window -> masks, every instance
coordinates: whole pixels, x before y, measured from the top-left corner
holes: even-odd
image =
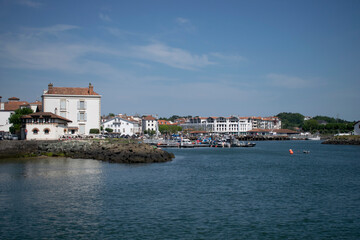
[[[38,134],[39,130],[35,128],[35,129],[32,130],[33,134],[36,135]]]
[[[45,130],[44,128],[44,134],[48,135],[50,131],[47,127]]]
[[[87,121],[87,114],[83,112],[78,112],[78,121],[83,122]]]
[[[66,99],[61,99],[60,102],[60,110],[66,110]]]
[[[80,100],[78,103],[78,109],[81,110],[86,110],[86,102],[84,100]]]
[[[60,112],[60,116],[66,118],[66,112]]]

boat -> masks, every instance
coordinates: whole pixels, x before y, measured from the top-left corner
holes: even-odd
[[[306,138],[309,140],[317,140],[317,141],[321,140],[320,136],[318,135],[314,137],[312,137]]]
[[[234,141],[231,143],[231,147],[253,147],[257,144],[256,143],[250,142],[246,142]]]

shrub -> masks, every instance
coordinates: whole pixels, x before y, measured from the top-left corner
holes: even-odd
[[[90,130],[90,134],[99,134],[100,132],[100,130],[95,128],[91,129]]]
[[[107,128],[104,130],[110,133],[113,132],[113,129],[111,128]]]

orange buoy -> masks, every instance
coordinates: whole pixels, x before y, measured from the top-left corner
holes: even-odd
[[[289,153],[292,155],[294,153],[292,149],[289,149]]]

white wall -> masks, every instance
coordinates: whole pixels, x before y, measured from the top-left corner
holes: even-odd
[[[354,134],[356,135],[360,135],[360,122],[357,122],[354,126]]]
[[[27,123],[26,126],[27,133],[26,138],[28,140],[56,140],[60,138],[60,137],[64,135],[64,126],[59,126],[56,124],[50,124],[52,123],[46,124],[33,124]],[[34,134],[33,131],[34,128],[39,129],[38,134]],[[50,129],[49,134],[45,134],[44,130],[46,129]]]
[[[67,96],[63,95],[48,95],[44,94],[43,97],[43,112],[51,112],[58,115],[66,118],[73,121],[67,125],[70,127],[79,127],[79,133],[81,133],[80,130],[84,128],[79,125],[85,126],[84,129],[86,136],[92,128],[100,129],[101,105],[101,96],[98,95],[94,96],[77,96],[71,95]],[[85,109],[81,110],[78,108],[79,101],[85,101]],[[60,109],[61,99],[66,99],[65,110]],[[80,113],[84,113],[85,120],[78,119]]]
[[[0,131],[10,132],[9,131],[9,127],[13,126],[11,125],[13,124],[10,124],[8,120],[11,115],[14,112],[12,111],[0,111]]]
[[[121,118],[116,117],[102,124],[103,125],[103,129],[110,128],[114,130],[113,132],[116,133],[118,133],[122,135],[129,135],[131,136],[138,132],[140,133],[139,125],[135,123],[128,121],[125,120]]]

